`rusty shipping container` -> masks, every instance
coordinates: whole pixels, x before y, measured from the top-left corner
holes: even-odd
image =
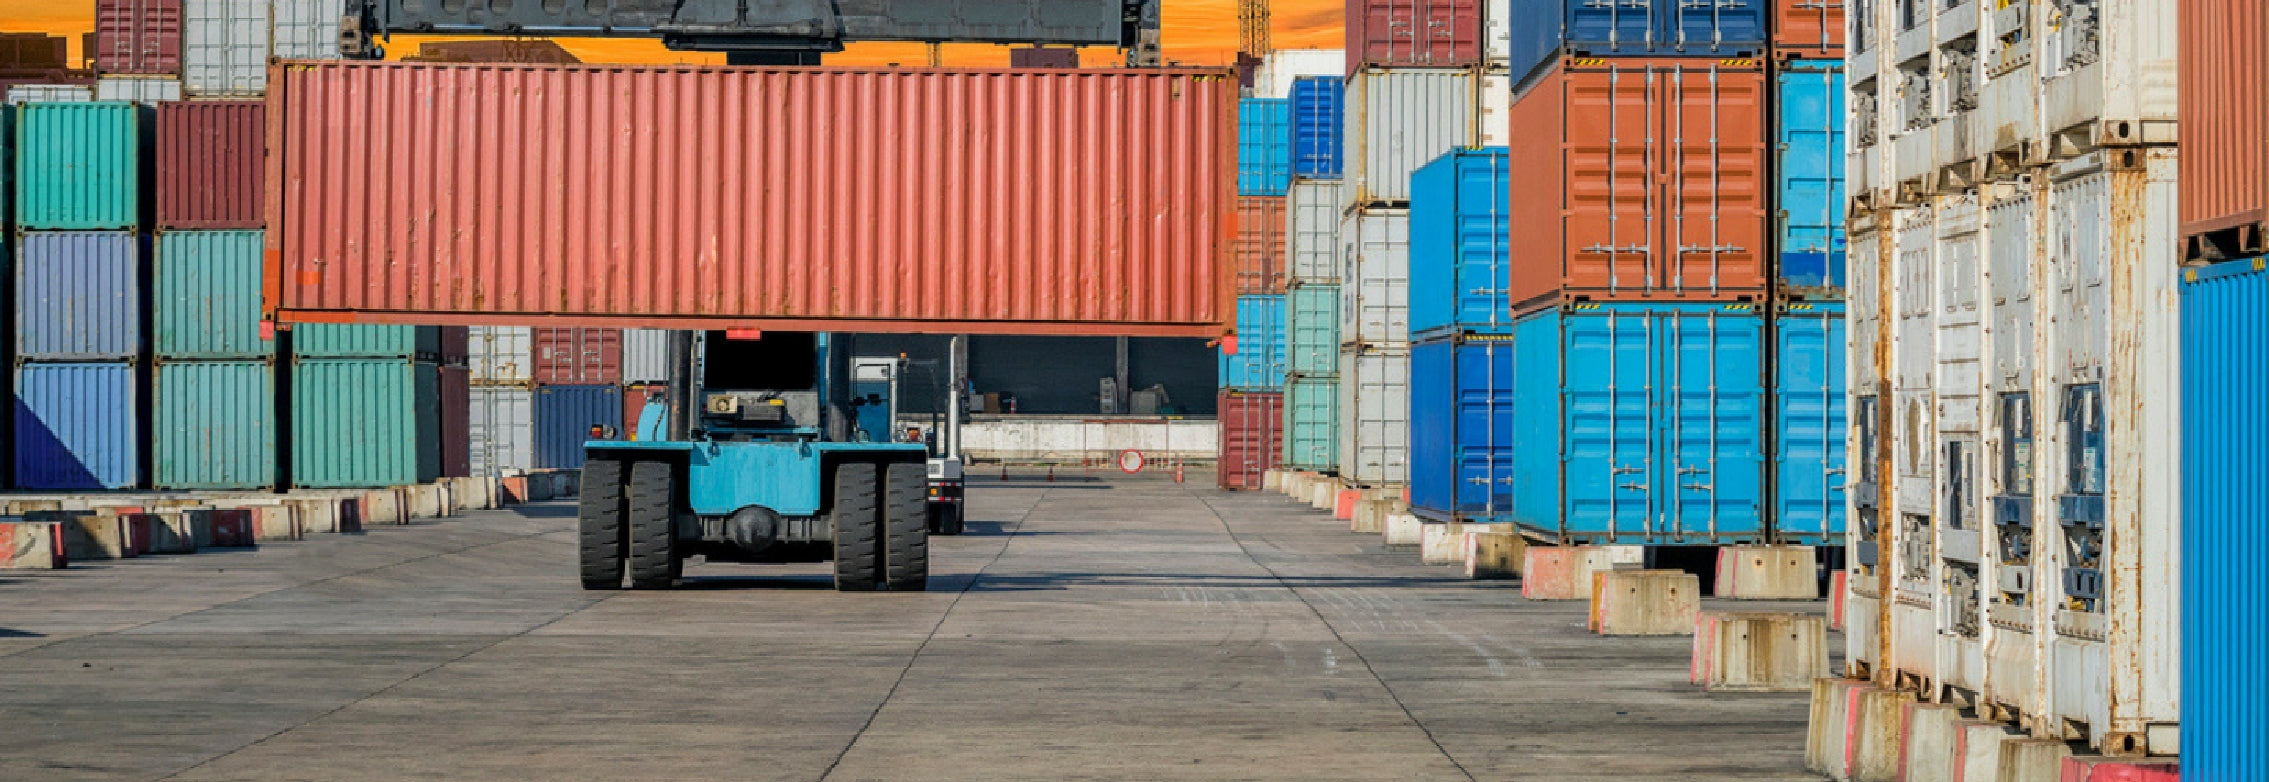
[[[1281,392],[1254,392],[1222,390],[1217,401],[1220,449],[1217,461],[1217,484],[1224,489],[1258,489],[1262,487],[1264,472],[1274,469],[1282,449],[1283,397]]]
[[[157,223],[160,229],[220,229],[261,227],[264,204],[264,104],[257,101],[179,101],[159,104],[157,111],[155,190]]]
[[[1760,299],[1765,291],[1769,227],[1765,100],[1769,84],[1758,60],[1634,59],[1563,60],[1515,101],[1511,114],[1511,235],[1516,239],[1507,300],[1522,309],[1562,300],[1740,301]]]
[[[1483,59],[1483,0],[1348,0],[1346,8],[1346,73],[1351,76],[1365,65],[1404,67],[1463,67],[1477,64]]]
[[[97,0],[95,4],[94,45],[90,55],[98,72],[108,74],[172,74],[181,71],[183,0]]]
[[[2178,90],[2180,226],[2186,260],[2205,261],[2244,257],[2269,252],[2269,149],[2269,45],[2269,5],[2255,0],[2179,0]]]
[[[1286,285],[1286,198],[1281,196],[1239,196],[1238,201],[1238,231],[1232,254],[1236,270],[1236,288],[1239,295],[1283,293]]]
[[[1226,70],[1180,68],[1116,71],[484,65],[279,62],[270,94],[268,310],[278,320],[915,332],[1218,336],[1231,312],[1236,86]]]
[[[613,328],[538,328],[533,330],[533,380],[539,385],[562,385],[619,384],[622,378],[623,332]]]

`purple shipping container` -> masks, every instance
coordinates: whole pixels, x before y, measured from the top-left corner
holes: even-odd
[[[470,475],[470,369],[460,366],[443,366],[438,368],[439,376],[437,392],[439,399],[439,413],[440,475],[446,477],[462,477]]]
[[[140,481],[141,372],[135,363],[22,363],[15,368],[14,407],[15,488],[41,490],[136,488]]]
[[[52,232],[32,231],[20,234],[15,276],[15,323],[18,360],[49,361],[93,361],[135,359],[142,353],[141,322],[141,237],[131,232],[87,231]]]

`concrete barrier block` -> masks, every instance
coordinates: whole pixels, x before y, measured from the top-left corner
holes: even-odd
[[[1336,503],[1339,491],[1339,487],[1335,481],[1319,481],[1311,486],[1309,501],[1312,508],[1323,511],[1331,511]]]
[[[1588,600],[1591,595],[1592,575],[1595,571],[1610,568],[1609,552],[1601,546],[1531,546],[1526,549],[1521,573],[1523,598],[1535,600]]]
[[[60,500],[42,499],[22,499],[0,502],[0,515],[20,517],[31,513],[49,511],[60,511],[64,509],[63,504]]]
[[[1870,686],[1852,689],[1847,714],[1846,762],[1847,778],[1852,782],[1896,782],[1899,773],[1901,726],[1906,704],[1915,701],[1912,693]]]
[[[581,470],[577,469],[552,470],[554,484],[554,498],[574,498],[579,496]]]
[[[1613,570],[1594,571],[1590,617],[1591,631],[1603,635],[1681,635],[1693,632],[1699,608],[1699,576],[1682,571],[1666,570]]]
[[[1714,595],[1720,598],[1755,600],[1811,600],[1820,598],[1817,574],[1817,558],[1811,546],[1734,545],[1719,547],[1715,574]]]
[[[1264,490],[1275,490],[1280,486],[1283,478],[1283,473],[1277,470],[1264,470],[1262,477],[1261,488]]]
[[[1350,531],[1360,533],[1383,533],[1386,517],[1400,513],[1406,513],[1407,509],[1399,501],[1390,499],[1364,499],[1357,503],[1350,522]]]
[[[61,527],[67,559],[80,562],[132,558],[147,549],[147,543],[134,540],[132,526],[121,517],[80,510],[58,510],[54,511],[34,511],[25,515],[27,520],[37,522],[54,522]]]
[[[2149,760],[2119,759],[2094,756],[2066,757],[2062,762],[2059,782],[2179,782],[2179,763],[2170,759]]]
[[[18,516],[0,518],[0,569],[62,569],[68,567],[69,559],[67,535],[61,522],[29,520]]]
[[[154,509],[138,514],[150,530],[150,553],[163,555],[195,554],[198,549],[195,528],[180,509]]]
[[[445,518],[448,514],[446,489],[441,483],[419,484],[401,487],[405,500],[405,514],[412,519],[426,519]]]
[[[1902,716],[1899,765],[1901,782],[1957,782],[1956,744],[1960,726],[1964,721],[1959,706],[1954,704],[1913,702],[1906,705]]]
[[[1805,756],[1807,769],[1839,779],[1849,777],[1845,761],[1850,692],[1853,688],[1867,686],[1867,681],[1842,678],[1819,678],[1812,683],[1807,726]]]
[[[1809,690],[1813,681],[1830,673],[1824,616],[1781,612],[1707,612],[1697,615],[1689,680],[1711,691],[1802,692]]]
[[[1407,513],[1395,513],[1387,516],[1383,524],[1384,546],[1421,546],[1423,542],[1423,524],[1417,516]]]
[[[1422,564],[1435,565],[1461,564],[1464,553],[1464,534],[1467,524],[1449,522],[1445,523],[1422,523],[1420,534],[1420,560]]]
[[[364,491],[359,496],[361,508],[359,518],[365,526],[380,525],[398,525],[407,523],[407,515],[402,492],[393,488]]]
[[[1526,538],[1513,530],[1494,527],[1485,527],[1478,529],[1468,529],[1465,536],[1467,545],[1465,560],[1467,578],[1487,580],[1520,578],[1528,547]]]
[[[1363,498],[1363,491],[1354,489],[1341,489],[1335,495],[1333,511],[1335,519],[1344,520],[1352,520],[1355,504]]]
[[[258,542],[295,541],[304,539],[306,529],[297,507],[286,503],[278,502],[273,504],[248,505],[243,509],[251,513],[254,539]]]
[[[1998,782],[2057,782],[2062,773],[2064,760],[2072,756],[2071,747],[2064,741],[2055,739],[2017,738],[2002,742],[2000,749],[2000,764]]]
[[[248,509],[231,508],[198,507],[181,509],[198,549],[221,547],[253,547],[257,542],[251,513]]]
[[[1955,736],[1953,759],[1955,779],[1959,782],[1974,782],[1979,780],[1998,782],[2001,772],[2002,746],[2008,742],[2024,738],[2005,723],[1982,720],[1965,720],[1954,726]]]
[[[1828,596],[1828,620],[1830,629],[1841,632],[1845,626],[1845,613],[1848,591],[1848,570],[1838,569],[1830,574],[1830,592]]]

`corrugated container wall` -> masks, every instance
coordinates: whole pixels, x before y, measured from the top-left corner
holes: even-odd
[[[533,402],[534,466],[540,469],[579,469],[585,461],[584,443],[592,438],[594,426],[602,431],[602,440],[613,435],[607,431],[619,425],[621,414],[621,389],[614,385],[558,385],[536,387]]]
[[[623,334],[623,380],[624,384],[666,382],[668,378],[670,343],[670,331],[654,329],[624,329]]]
[[[1846,201],[1844,182],[1846,112],[1843,64],[1841,60],[1782,60],[1775,63],[1776,100],[1774,128],[1777,159],[1776,173],[1778,264],[1775,284],[1781,292],[1837,300],[1843,296],[1847,243],[1844,229]]]
[[[534,469],[533,389],[523,386],[475,387],[471,388],[468,427],[469,470],[476,476],[519,474]]]
[[[1338,76],[1305,76],[1294,81],[1291,88],[1292,176],[1296,179],[1337,179],[1342,175],[1345,86],[1344,79]]]
[[[277,480],[274,364],[265,360],[159,362],[156,366],[152,395],[153,447],[153,488],[169,490],[244,490],[273,488]]]
[[[1240,196],[1280,196],[1285,194],[1292,176],[1291,133],[1291,104],[1287,98],[1246,98],[1239,101],[1238,192]]]
[[[533,329],[526,327],[470,327],[469,332],[469,366],[473,383],[477,385],[528,385],[533,383],[534,358]]]
[[[2269,483],[2249,478],[2269,471],[2262,444],[2269,441],[2269,414],[2260,403],[2262,390],[2269,382],[2269,277],[2262,259],[2254,258],[2187,271],[2181,294],[2183,445],[2183,535],[2181,772],[2184,779],[2223,781],[2269,779],[2269,671],[2258,663],[2269,658],[2269,628],[2262,622],[2269,605],[2269,526],[2262,525],[2260,510],[2269,504]]]
[[[192,101],[163,104],[157,110],[155,189],[157,226],[162,229],[262,228],[265,203],[265,106],[258,101]]]
[[[127,76],[112,77],[107,76],[96,80],[94,97],[96,101],[132,103],[145,106],[152,106],[182,100],[182,83],[174,77]]]
[[[2191,260],[2233,258],[2269,252],[2269,44],[2269,4],[2246,0],[2179,0],[2179,66],[2180,230],[2185,240],[2185,257]]]
[[[1285,232],[1287,225],[1287,198],[1278,196],[1241,196],[1238,200],[1238,232],[1230,253],[1236,270],[1236,289],[1240,295],[1282,293],[1286,283],[1285,268],[1288,252]]]
[[[73,102],[69,103],[31,103],[21,107],[16,123],[16,225],[29,230],[123,230],[139,227],[140,185],[139,123],[136,107],[128,103]]]
[[[334,359],[300,359],[294,364],[292,381],[291,468],[293,485],[310,488],[361,488],[395,486],[432,481],[440,473],[438,375],[432,364],[401,358],[342,358]]]
[[[271,0],[182,0],[185,15],[181,70],[187,93],[197,97],[256,96],[265,92],[271,33],[269,14]]]
[[[89,102],[94,100],[94,90],[90,81],[82,84],[11,84],[7,86],[5,103],[11,105],[39,103]]]
[[[1419,170],[1413,177],[1409,224],[1409,333],[1414,340],[1456,332],[1507,333],[1512,325],[1512,304],[1504,293],[1511,253],[1508,236],[1510,172],[1505,148],[1454,149]]]
[[[1517,387],[1514,382],[1518,354],[1509,337],[1490,335],[1454,335],[1416,344],[1411,348],[1410,406],[1410,506],[1415,514],[1434,520],[1485,523],[1511,520],[1515,469],[1514,434]]]
[[[1772,48],[1777,58],[1805,57],[1827,59],[1841,58],[1845,47],[1846,8],[1844,3],[1818,0],[1776,0],[1772,21]]]
[[[1288,338],[1286,364],[1288,373],[1305,376],[1332,376],[1338,372],[1338,350],[1341,343],[1340,333],[1341,287],[1337,285],[1303,285],[1292,288],[1287,294],[1286,327]]]
[[[1335,179],[1319,180],[1295,180],[1287,200],[1287,216],[1290,251],[1288,274],[1293,284],[1339,284],[1341,280],[1339,228],[1341,223],[1342,182]]]
[[[271,7],[273,56],[279,59],[316,59],[327,60],[339,58],[340,23],[343,15],[333,0],[274,0]]]
[[[1346,420],[1340,423],[1338,454],[1340,458],[1339,475],[1363,487],[1399,486],[1407,482],[1409,443],[1409,386],[1410,356],[1406,346],[1388,350],[1343,350],[1340,356],[1339,407]]]
[[[533,332],[534,368],[532,377],[537,384],[568,385],[619,384],[621,380],[622,348],[622,330],[608,328],[535,328]]]
[[[271,181],[289,183],[271,199],[270,276],[283,314],[353,311],[384,319],[434,312],[504,325],[559,325],[551,315],[598,325],[656,327],[675,319],[779,329],[1218,337],[1233,312],[1226,258],[1233,228],[1235,83],[1225,71],[1196,69],[1041,71],[807,69],[342,63],[294,64],[272,89]],[[559,138],[561,154],[528,158],[522,139]],[[430,221],[390,220],[389,208],[430,207]],[[1049,198],[1034,198],[1033,182],[1057,183]],[[623,143],[654,153],[636,163]]]
[[[375,357],[421,358],[432,361],[441,351],[438,329],[429,327],[353,324],[308,323],[293,328],[293,351],[296,356],[318,358]]]
[[[1760,299],[1766,289],[1765,260],[1770,249],[1767,206],[1765,104],[1769,94],[1758,61],[1640,59],[1567,61],[1516,101],[1512,113],[1511,167],[1524,173],[1511,189],[1512,232],[1539,259],[1512,266],[1510,299],[1519,306],[1566,299],[1731,301]]]
[[[471,475],[469,460],[470,442],[470,369],[462,366],[438,366],[437,370],[439,474],[445,477],[463,477]]]
[[[1255,97],[1281,98],[1291,96],[1296,80],[1303,76],[1324,75],[1339,76],[1347,70],[1346,53],[1339,49],[1279,49],[1263,55],[1262,62],[1255,74],[1253,93]]]
[[[1369,208],[1347,214],[1340,233],[1345,280],[1342,285],[1341,338],[1344,344],[1402,347],[1408,340],[1409,221],[1408,209]]]
[[[1238,298],[1237,340],[1235,354],[1224,351],[1220,354],[1219,382],[1223,388],[1255,390],[1276,389],[1284,384],[1286,368],[1285,295],[1244,295]]]
[[[1217,484],[1224,489],[1258,489],[1262,487],[1262,473],[1275,468],[1282,449],[1283,397],[1281,393],[1248,392],[1221,390],[1217,401],[1220,447],[1217,463]]]
[[[16,355],[19,359],[84,361],[89,360],[132,359],[142,354],[142,239],[133,233],[102,231],[28,232],[20,234],[15,276]]]
[[[1768,2],[1720,3],[1701,8],[1688,0],[1626,0],[1614,3],[1589,2],[1585,0],[1512,0],[1512,31],[1509,66],[1517,81],[1539,73],[1563,57],[1690,57],[1701,58],[1758,57],[1766,53]]]
[[[1349,74],[1366,65],[1434,67],[1467,67],[1482,61],[1483,1],[1477,0],[1348,0],[1345,18]]]
[[[183,15],[182,0],[96,0],[95,5],[93,48],[87,55],[92,57],[96,71],[108,74],[168,74],[180,71]]]
[[[1774,388],[1773,393],[1774,435],[1771,452],[1773,476],[1772,527],[1775,542],[1800,545],[1840,545],[1845,527],[1848,417],[1846,386],[1844,307],[1839,303],[1790,303],[1777,312],[1772,323]]]
[[[261,335],[259,285],[263,236],[259,230],[220,230],[212,231],[168,231],[157,234],[152,310],[156,355],[162,358],[191,359],[251,358],[273,355],[274,343]]]
[[[32,490],[123,489],[139,487],[143,415],[141,369],[134,363],[47,363],[25,362],[14,367],[14,488]]]
[[[1285,395],[1284,453],[1282,463],[1286,467],[1308,470],[1336,471],[1339,465],[1338,448],[1341,420],[1339,416],[1339,382],[1335,374],[1330,376],[1318,377],[1295,376],[1288,380]]]
[[[1410,176],[1418,168],[1448,150],[1479,144],[1475,114],[1475,82],[1471,70],[1365,68],[1350,75],[1347,88],[1346,196],[1352,204],[1402,204],[1408,202]]]

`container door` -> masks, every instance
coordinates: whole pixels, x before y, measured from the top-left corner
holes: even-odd
[[[1655,9],[1668,4],[1655,0],[1641,0],[1637,2],[1566,2],[1567,43],[1577,52],[1587,54],[1643,53],[1652,49],[1660,36]]]
[[[1762,539],[1761,365],[1762,321],[1745,307],[1679,308],[1655,316],[1659,348],[1656,415],[1660,416],[1658,468],[1653,472],[1663,527],[1655,531],[1680,540]]]
[[[1782,68],[1778,73],[1778,121],[1775,128],[1779,163],[1777,177],[1781,285],[1803,289],[1843,287],[1846,246],[1844,230],[1844,78],[1839,59]]]
[[[1301,375],[1310,376],[1332,375],[1337,372],[1337,354],[1340,342],[1339,329],[1340,285],[1304,285],[1293,289],[1289,295],[1287,322],[1288,340],[1287,371]]]
[[[1670,54],[1689,55],[1753,51],[1759,48],[1756,44],[1765,40],[1764,19],[1764,0],[1715,0],[1711,2],[1692,2],[1688,0],[1657,1],[1653,4],[1665,11],[1657,17],[1665,24],[1657,37],[1667,45]]]
[[[1449,339],[1416,344],[1411,351],[1411,373],[1409,389],[1411,404],[1411,506],[1432,518],[1463,510],[1462,463],[1466,443],[1460,437],[1464,415],[1464,390],[1469,380],[1460,371],[1464,351]]]
[[[1510,513],[1514,479],[1513,444],[1516,351],[1509,341],[1484,340],[1463,344],[1456,351],[1456,493],[1459,512],[1486,520]],[[1429,443],[1423,434],[1414,430],[1414,444]],[[1426,402],[1413,397],[1414,416]],[[1414,460],[1413,471],[1420,469]]]
[[[1454,234],[1452,250],[1456,265],[1452,283],[1456,289],[1448,300],[1454,303],[1456,323],[1494,327],[1511,311],[1507,290],[1507,277],[1510,182],[1506,153],[1502,148],[1461,155],[1455,170],[1455,208],[1451,214]]]
[[[1657,131],[1666,142],[1653,145],[1658,157],[1651,170],[1660,176],[1656,224],[1659,268],[1654,274],[1673,295],[1718,299],[1725,290],[1753,290],[1763,287],[1765,164],[1763,158],[1764,88],[1761,71],[1754,68],[1722,68],[1714,64],[1698,67],[1681,66],[1650,72],[1661,89],[1653,107],[1661,124]]]
[[[1846,469],[1845,326],[1841,305],[1795,304],[1775,324],[1776,417],[1774,542],[1807,545],[1835,545],[1844,530]]]
[[[1650,141],[1660,125],[1651,102],[1653,73],[1613,66],[1603,70],[1570,74],[1562,138],[1574,141],[1566,153],[1567,178],[1565,250],[1567,258],[1561,283],[1572,288],[1605,289],[1608,297],[1651,289],[1658,285],[1651,259],[1666,251],[1656,245],[1663,232],[1655,230],[1658,190]]]
[[[1564,466],[1564,534],[1600,536],[1638,534],[1648,529],[1655,505],[1652,481],[1655,430],[1649,415],[1652,379],[1657,372],[1657,357],[1651,348],[1656,324],[1644,309],[1604,308],[1600,305],[1580,305],[1566,317],[1563,346],[1565,459]]]

